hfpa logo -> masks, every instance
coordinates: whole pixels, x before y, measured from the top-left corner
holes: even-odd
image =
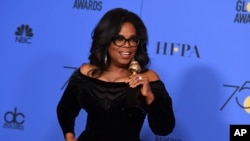
[[[201,58],[200,57],[200,55],[199,50],[197,45],[184,44],[180,43],[176,43],[162,42],[157,42],[156,50],[156,54],[160,54],[172,56],[189,57]]]
[[[15,32],[16,38],[16,42],[23,43],[25,43],[30,44],[31,42],[31,37],[33,37],[34,33],[33,35],[32,28],[29,27],[29,25],[22,25],[19,27],[17,27],[17,31]]]

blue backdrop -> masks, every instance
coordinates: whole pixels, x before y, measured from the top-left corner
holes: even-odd
[[[87,61],[91,40],[91,32],[97,22],[106,11],[115,7],[122,7],[133,11],[141,17],[147,26],[149,35],[149,44],[148,49],[151,60],[151,68],[158,72],[165,84],[173,100],[174,110],[176,117],[176,126],[173,132],[168,136],[155,136],[150,130],[146,120],[141,133],[142,141],[229,141],[229,124],[250,124],[250,67],[249,63],[250,57],[249,39],[250,19],[250,0],[212,0],[201,3],[200,0],[177,0],[173,1],[169,0],[62,0],[45,0],[41,1],[27,0],[12,1],[8,0],[0,0],[0,7],[0,125],[0,141],[28,140],[43,141],[63,141],[63,135],[56,118],[56,106],[62,94],[68,79],[72,72],[83,63]],[[77,119],[76,128],[77,136],[84,127],[86,115],[83,110]]]

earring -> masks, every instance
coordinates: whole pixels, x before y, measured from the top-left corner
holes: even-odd
[[[105,54],[104,59],[104,64],[107,64],[107,54]]]

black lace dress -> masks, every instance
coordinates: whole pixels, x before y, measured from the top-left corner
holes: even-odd
[[[150,82],[151,88],[155,96],[155,99],[149,106],[141,95],[136,99],[136,103],[131,104],[131,97],[128,95],[136,95],[137,90],[129,88],[128,84],[121,82],[105,82],[82,74],[79,69],[73,73],[65,90],[57,106],[57,112],[58,120],[64,135],[68,132],[74,133],[74,129],[75,119],[82,108],[87,112],[87,120],[85,129],[78,138],[78,141],[140,141],[140,132],[146,116],[148,116],[148,122],[151,129],[156,135],[167,135],[172,132],[175,125],[175,120],[172,105],[172,101],[165,88],[165,87],[161,80]]]

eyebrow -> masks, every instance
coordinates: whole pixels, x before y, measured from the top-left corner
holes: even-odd
[[[132,37],[139,37],[136,35],[131,35],[127,38],[123,35],[119,34],[115,36],[121,36],[125,38],[126,39],[128,39]]]

